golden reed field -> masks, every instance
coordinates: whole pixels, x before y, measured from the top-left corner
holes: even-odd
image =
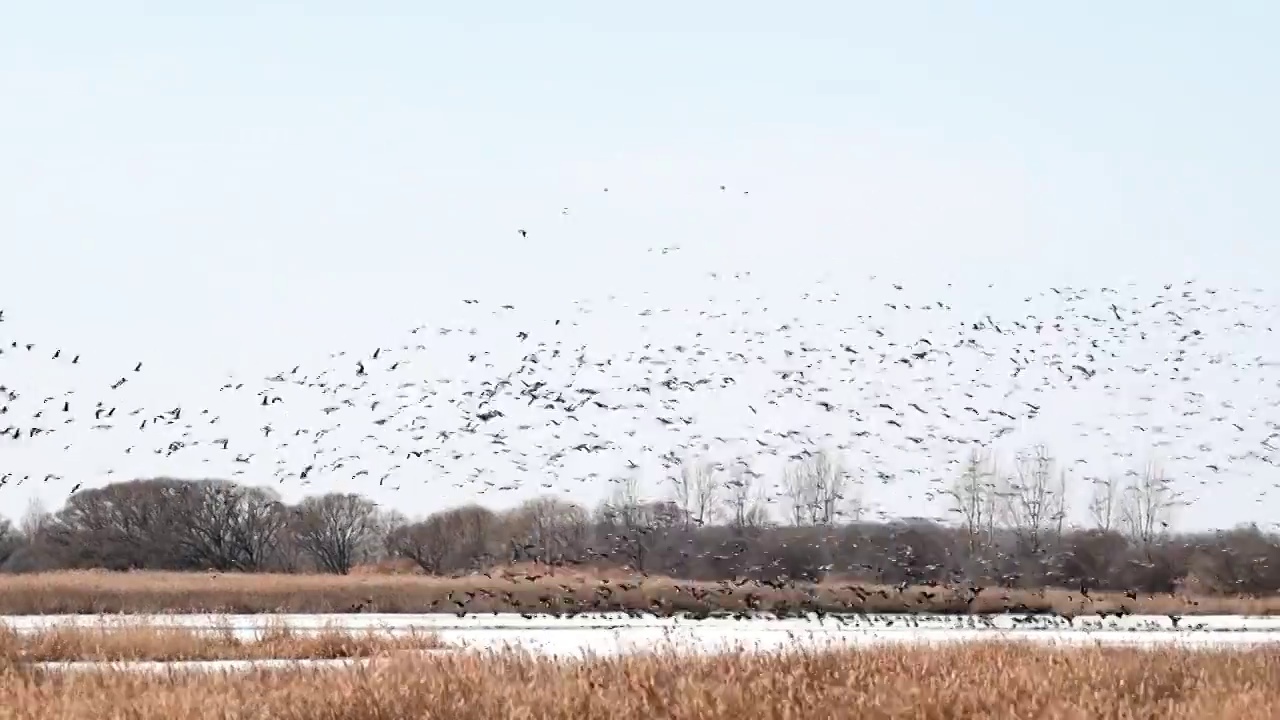
[[[67,625],[22,632],[0,627],[0,662],[10,665],[37,662],[86,661],[175,661],[364,658],[399,652],[438,648],[442,645],[429,633],[399,633],[395,635],[373,630],[353,630],[334,627],[300,633],[280,623],[269,625],[254,638],[241,638],[228,626],[200,629],[143,625],[83,627]]]
[[[840,651],[791,650],[772,653],[693,657],[666,654],[559,662],[514,652],[401,655],[362,668],[262,670],[244,674],[90,672],[65,674],[35,671],[11,663],[0,669],[0,718],[175,720],[250,718],[265,720],[398,720],[444,718],[451,720],[672,718],[693,720],[820,719],[827,718],[929,720],[980,718],[995,720],[1033,719],[1272,720],[1280,716],[1280,650],[1192,651],[1107,648],[1048,648],[1008,643],[932,648],[895,647]]]
[[[418,613],[440,612],[643,611],[660,613],[759,610],[889,613],[896,612],[990,613],[1003,612],[1056,612],[1069,616],[1121,611],[1142,614],[1271,614],[1280,612],[1280,598],[1124,594],[1058,589],[1024,590],[985,588],[975,597],[968,587],[914,587],[903,590],[848,581],[773,588],[753,582],[697,582],[611,571],[583,571],[529,565],[455,577],[367,572],[345,576],[317,575],[79,571],[0,576],[0,614],[171,613],[334,613],[357,612]]]
[[[1269,720],[1280,717],[1280,648],[1205,650],[1049,647],[1010,643],[834,650],[803,649],[697,657],[662,651],[633,657],[556,660],[516,651],[417,653],[441,646],[430,634],[395,636],[367,630],[291,631],[281,623],[254,639],[240,639],[228,628],[190,629],[149,626],[54,628],[22,633],[0,630],[0,718],[148,719],[397,720],[404,718],[588,720],[592,718],[797,718],[1009,719],[1182,718]],[[261,613],[593,610],[840,609],[869,612],[983,612],[1016,611],[1269,614],[1280,609],[1277,599],[1106,594],[1062,590],[983,590],[974,601],[963,588],[886,588],[849,582],[778,588],[751,583],[704,583],[628,574],[525,566],[460,577],[431,577],[370,572],[345,576],[85,571],[0,577],[0,614],[219,612]],[[68,673],[38,669],[31,662],[72,661],[372,658],[366,667],[265,669],[244,673],[132,673],[114,670]]]

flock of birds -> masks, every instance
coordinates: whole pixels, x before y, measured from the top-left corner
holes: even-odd
[[[1242,476],[1280,476],[1280,364],[1270,345],[1276,310],[1262,291],[1208,287],[1196,281],[1112,288],[1055,287],[1021,298],[1000,314],[957,310],[949,300],[925,297],[902,284],[870,276],[861,284],[879,299],[848,298],[839,287],[819,283],[791,297],[764,293],[748,272],[707,274],[708,299],[674,307],[609,298],[577,301],[558,317],[526,315],[513,303],[461,297],[449,323],[413,327],[398,341],[220,383],[206,405],[174,398],[158,407],[126,402],[128,388],[146,378],[146,361],[120,368],[103,386],[49,391],[25,386],[18,362],[87,366],[92,354],[8,337],[9,313],[0,312],[0,413],[0,446],[38,445],[61,454],[89,441],[132,456],[150,455],[209,476],[228,475],[251,482],[388,492],[412,483],[447,483],[464,495],[564,492],[578,498],[637,475],[659,484],[690,461],[706,462],[732,481],[769,487],[763,501],[778,503],[776,480],[785,465],[833,452],[848,475],[866,485],[898,485],[895,494],[944,515],[945,491],[973,452],[1046,437],[1062,466],[1085,482],[1137,471],[1155,456],[1190,496]],[[0,485],[65,482],[73,492],[89,479],[4,470]],[[1257,503],[1277,484],[1254,483]]]

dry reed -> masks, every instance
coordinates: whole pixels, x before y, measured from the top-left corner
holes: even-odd
[[[401,651],[419,650],[440,647],[440,643],[429,633],[390,634],[371,630],[355,631],[329,626],[312,632],[294,630],[281,623],[273,623],[251,637],[238,637],[234,629],[225,625],[204,629],[144,625],[114,626],[105,624],[95,627],[58,626],[22,632],[0,627],[0,664],[11,663],[77,661],[188,661],[201,660],[326,659],[370,657]]]
[[[0,576],[0,614],[183,613],[335,613],[358,612],[415,613],[444,612],[548,612],[642,611],[656,613],[760,610],[777,612],[960,613],[1041,612],[1080,615],[1125,612],[1144,614],[1280,614],[1280,597],[1194,597],[1179,595],[1135,595],[1095,592],[1084,598],[1078,591],[1058,589],[1024,590],[988,588],[973,599],[967,588],[939,587],[890,588],[845,581],[777,588],[748,583],[682,581],[664,577],[529,567],[455,577],[361,574],[345,576],[321,575],[79,571]]]
[[[282,720],[355,720],[434,718],[487,720],[530,718],[581,720],[650,717],[693,719],[838,718],[936,720],[967,718],[1052,719],[1270,720],[1280,716],[1280,649],[1222,651],[1053,648],[1008,643],[932,648],[891,647],[838,651],[794,650],[765,654],[738,653],[712,657],[662,655],[559,661],[512,652],[402,657],[364,668],[327,670],[263,670],[245,674],[130,674],[112,671],[63,675],[0,668],[0,717],[25,718],[180,720],[243,718]]]

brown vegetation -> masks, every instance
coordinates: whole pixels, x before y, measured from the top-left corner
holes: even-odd
[[[645,498],[634,478],[617,481],[615,494],[593,510],[553,497],[536,498],[504,512],[470,504],[413,520],[380,510],[373,502],[354,494],[328,494],[285,505],[271,490],[224,481],[160,479],[123,482],[77,492],[54,514],[33,509],[17,528],[0,520],[0,570],[15,573],[78,569],[350,574],[362,567],[447,577],[520,562],[689,579],[712,589],[718,581],[839,585],[987,587],[1021,599],[1046,586],[1099,597],[1195,595],[1218,608],[1248,603],[1270,608],[1270,600],[1245,600],[1280,594],[1280,537],[1251,526],[1211,533],[1177,534],[1167,529],[1180,498],[1158,466],[1076,490],[1088,490],[1087,528],[1068,525],[1068,479],[1042,448],[1034,448],[1003,472],[989,459],[976,455],[951,484],[939,484],[937,495],[950,499],[953,523],[914,518],[874,523],[861,519],[858,486],[837,459],[821,454],[788,466],[772,497],[745,465],[687,464],[663,491],[665,500]],[[446,592],[481,580],[408,581],[406,598],[360,594],[359,583],[337,581],[324,587],[349,589],[317,599],[294,597],[285,588],[314,588],[321,580],[272,578],[259,581],[267,596],[247,599],[242,591],[147,591],[190,598],[165,602],[235,610],[313,607],[341,611],[374,604],[382,611],[452,609]],[[126,604],[115,591],[70,590],[75,599],[42,598],[39,603],[0,596],[0,605],[76,610],[105,602],[104,610]],[[899,609],[957,608],[953,592],[930,590],[943,600],[904,602],[901,597],[856,600],[849,609],[887,606]],[[670,598],[669,606],[746,605],[750,588],[696,598]],[[525,599],[546,594],[546,609],[592,601],[591,596],[566,604],[550,586],[521,591]],[[464,606],[478,610],[504,601],[482,596],[465,599]],[[1000,600],[1000,604],[1034,606],[1042,600]],[[17,581],[26,593],[47,578]],[[184,589],[205,580],[182,581]]]
[[[456,719],[538,718],[576,720],[658,717],[675,719],[838,718],[933,720],[983,718],[1009,720],[1050,718],[1102,720],[1128,718],[1259,720],[1280,717],[1280,650],[1209,651],[1100,648],[1053,649],[1028,645],[990,644],[922,649],[902,647],[838,651],[792,650],[778,653],[691,657],[664,654],[565,662],[511,652],[402,657],[360,669],[266,670],[243,674],[178,673],[165,676],[108,672],[63,675],[0,668],[0,707],[5,718],[122,718],[149,719],[245,718],[353,720],[441,717]]]
[[[357,631],[333,627],[311,632],[298,632],[281,623],[269,626],[252,638],[239,638],[229,626],[200,629],[141,625],[84,627],[71,625],[20,632],[6,628],[0,629],[0,664],[11,663],[72,661],[166,661],[291,659],[327,659],[369,657],[395,652],[436,648],[441,645],[433,636],[423,633],[388,634],[371,630]]]
[[[1093,614],[1272,614],[1280,612],[1280,598],[1197,597],[1185,595],[1090,593],[1061,589],[986,589],[975,595],[971,588],[932,586],[887,587],[840,581],[777,583],[678,580],[605,569],[598,572],[526,564],[501,570],[453,577],[360,573],[348,575],[76,571],[0,576],[0,615],[115,613],[342,613],[354,612],[425,613],[551,612],[560,613],[622,611],[660,614],[761,611],[790,616],[806,612],[943,613],[1045,612],[1071,616]]]

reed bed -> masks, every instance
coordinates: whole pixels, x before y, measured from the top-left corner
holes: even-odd
[[[0,718],[179,720],[244,718],[282,720],[362,720],[446,718],[453,720],[658,718],[716,720],[857,718],[929,720],[986,718],[1003,720],[1052,719],[1270,720],[1280,716],[1280,649],[1210,651],[1107,648],[1051,648],[1022,644],[985,644],[934,648],[891,647],[832,651],[796,649],[764,654],[736,653],[710,657],[689,657],[669,653],[569,661],[547,659],[512,651],[395,657],[363,668],[262,670],[244,674],[203,673],[133,674],[114,671],[67,674],[33,672],[14,666],[0,669]]]
[[[0,576],[0,614],[191,613],[289,613],[574,612],[639,611],[659,614],[757,610],[778,612],[955,613],[1053,612],[1070,616],[1122,612],[1145,614],[1218,614],[1263,615],[1280,613],[1280,598],[1126,594],[1095,591],[1087,597],[1075,590],[984,588],[975,598],[968,587],[930,587],[892,588],[845,581],[771,588],[757,583],[686,581],[664,577],[546,568],[519,568],[453,577],[359,574],[345,576],[325,575],[76,571]]]
[[[274,622],[252,637],[238,637],[232,628],[224,626],[202,629],[141,625],[84,627],[60,626],[24,632],[0,627],[0,664],[16,665],[37,662],[88,661],[195,661],[199,660],[324,659],[376,657],[390,653],[437,648],[442,645],[429,633],[390,634],[373,630],[356,631],[334,627],[300,632]]]

